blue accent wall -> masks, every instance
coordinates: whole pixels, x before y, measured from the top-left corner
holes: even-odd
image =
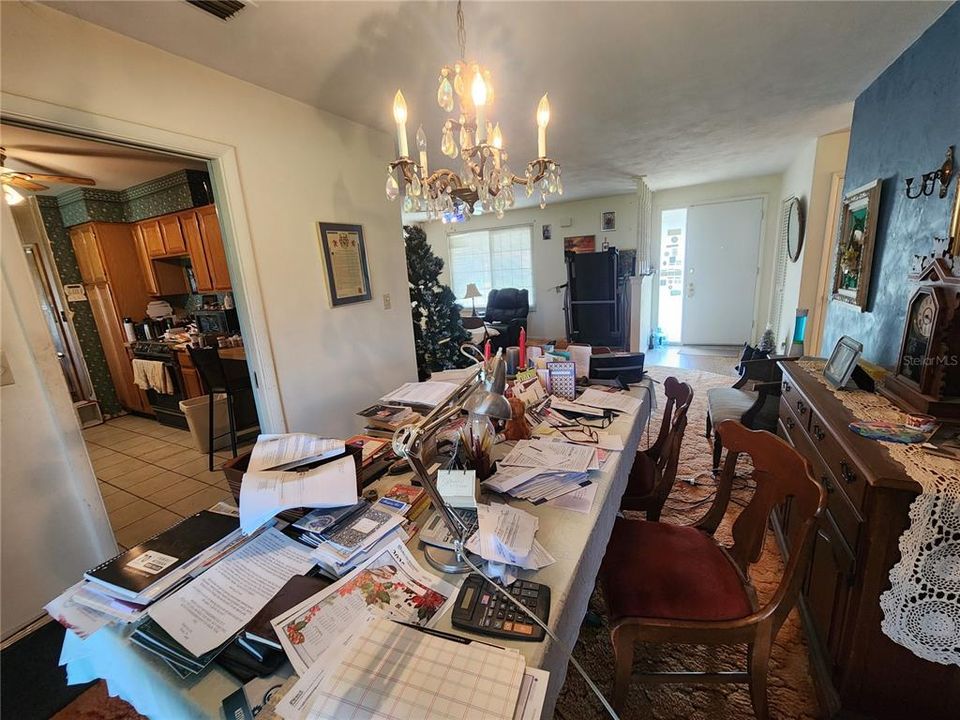
[[[933,196],[910,200],[904,194],[904,181],[939,167],[950,144],[960,153],[960,3],[956,3],[858,97],[855,104],[844,186],[844,193],[879,178],[883,179],[870,291],[865,313],[839,301],[830,301],[826,317],[822,349],[827,356],[840,336],[848,335],[863,343],[865,359],[889,367],[896,364],[908,300],[916,286],[907,277],[914,255],[930,253],[934,236],[945,238],[955,195],[960,185],[955,176],[946,199]]]

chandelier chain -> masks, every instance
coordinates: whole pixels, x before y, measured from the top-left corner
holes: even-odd
[[[461,60],[465,60],[466,35],[463,10],[462,5],[462,0],[458,0],[456,14],[457,24],[458,40]]]

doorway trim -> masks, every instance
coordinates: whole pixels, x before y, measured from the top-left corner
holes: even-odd
[[[286,433],[287,425],[278,382],[253,245],[243,200],[243,190],[235,147],[207,139],[174,132],[3,92],[0,96],[0,119],[33,126],[38,129],[75,135],[165,153],[195,157],[207,161],[210,171],[233,291],[238,307],[245,348],[254,383],[254,391],[262,431],[270,433]]]

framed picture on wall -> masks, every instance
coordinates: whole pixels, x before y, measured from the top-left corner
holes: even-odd
[[[848,193],[844,198],[840,218],[832,292],[832,298],[857,307],[862,311],[866,311],[872,268],[881,185],[881,180],[877,179]]]
[[[358,225],[318,222],[321,249],[326,269],[327,281],[331,304],[335,307],[370,300],[372,296],[362,226]]]
[[[552,239],[552,228],[551,224],[542,224],[542,239],[547,240]]]
[[[577,253],[591,253],[596,251],[596,242],[594,234],[585,236],[569,236],[564,238],[564,251],[569,251]]]
[[[606,211],[601,213],[601,230],[605,232],[614,231],[616,230],[616,215],[615,211]]]

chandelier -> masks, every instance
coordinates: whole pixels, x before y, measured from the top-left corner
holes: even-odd
[[[538,132],[538,157],[527,164],[523,177],[514,174],[507,163],[508,157],[499,123],[493,123],[488,111],[494,100],[494,88],[490,71],[478,62],[466,60],[466,36],[461,2],[457,2],[457,20],[460,60],[440,69],[437,103],[447,113],[453,113],[456,99],[459,104],[459,114],[446,119],[441,130],[441,152],[451,159],[461,158],[460,172],[445,167],[430,172],[427,155],[427,139],[421,124],[416,134],[418,156],[415,162],[409,155],[406,124],[408,107],[400,89],[394,97],[393,112],[397,130],[398,158],[387,167],[386,195],[392,200],[404,194],[402,206],[405,212],[425,211],[431,220],[446,219],[460,209],[465,219],[478,212],[494,212],[499,219],[515,203],[514,186],[524,187],[527,197],[539,192],[540,207],[545,208],[548,194],[563,194],[560,165],[546,156],[546,129],[551,114],[546,93],[540,100],[536,113]]]

